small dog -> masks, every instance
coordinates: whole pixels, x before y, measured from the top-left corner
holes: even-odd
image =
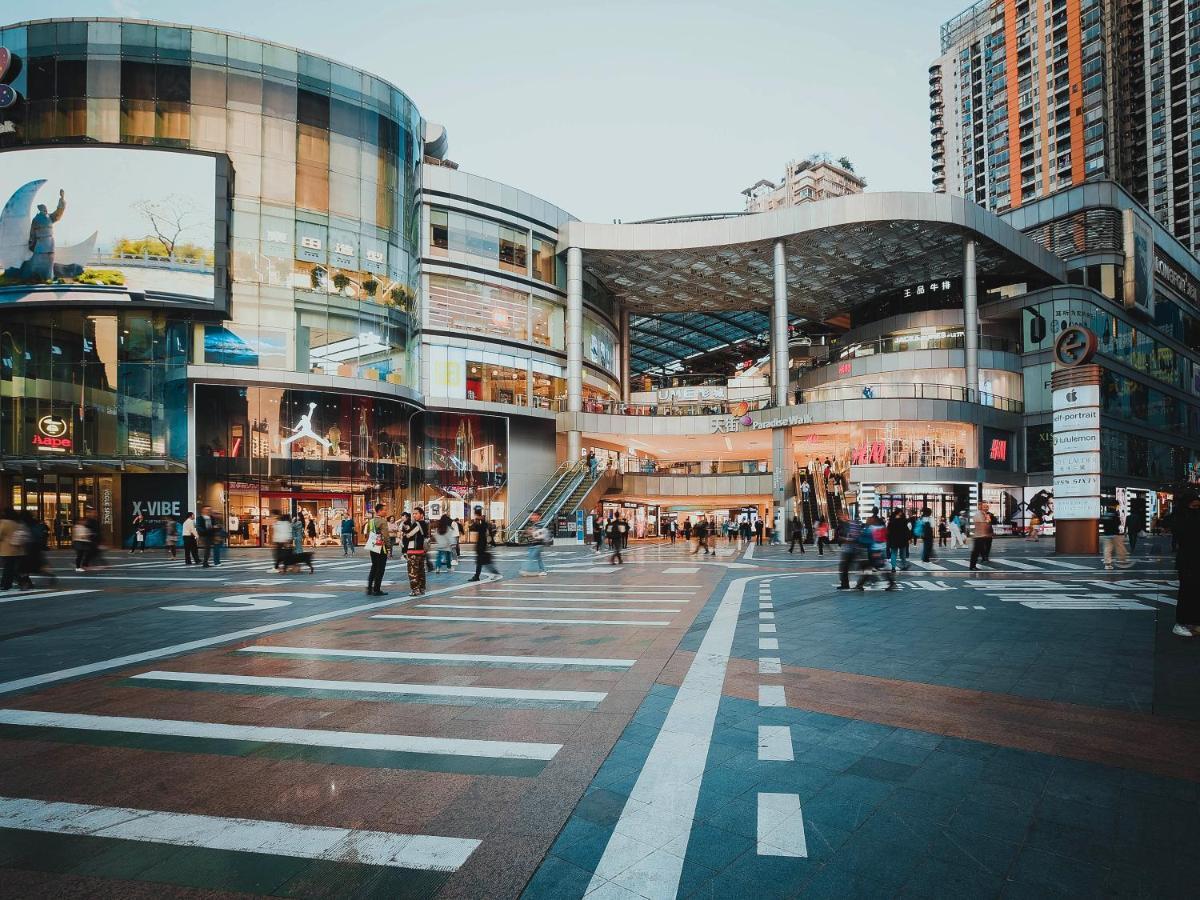
[[[293,552],[285,555],[281,563],[280,568],[285,574],[294,571],[299,571],[302,566],[307,565],[309,573],[314,573],[314,568],[312,562],[312,553],[308,552]]]

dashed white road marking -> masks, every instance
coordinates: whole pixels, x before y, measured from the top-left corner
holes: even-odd
[[[764,657],[759,658],[759,674],[781,674],[781,662],[780,658]]]
[[[1003,558],[997,558],[990,561],[992,565],[1001,565],[1010,567],[1015,569],[1027,571],[1042,571],[1039,567],[1031,564]]]
[[[767,623],[759,624],[759,633],[765,633],[772,634],[777,632],[777,628],[775,624]]]
[[[417,604],[417,608],[448,609],[471,609],[494,610],[531,611],[549,612],[553,611],[582,613],[583,612],[617,612],[641,614],[653,613],[666,614],[672,614],[680,612],[681,608],[652,608],[606,607],[572,607],[536,606],[492,605],[484,604]]]
[[[760,792],[757,796],[758,801],[757,816],[757,855],[807,858],[807,847],[799,795],[792,793],[768,793]]]
[[[779,643],[777,638],[759,638],[759,650],[779,650]]]
[[[783,685],[760,685],[758,705],[761,707],[782,707],[786,706],[785,692]]]
[[[659,854],[654,879],[638,886],[646,900],[674,900],[678,892],[687,842],[692,829],[698,797],[712,739],[713,729],[746,587],[760,575],[735,579],[727,588],[678,691],[593,874],[586,891],[605,891],[607,885],[647,857],[646,845],[654,851],[674,841],[683,841],[684,852]]]
[[[794,751],[790,726],[758,725],[758,759],[765,761],[794,761]]]

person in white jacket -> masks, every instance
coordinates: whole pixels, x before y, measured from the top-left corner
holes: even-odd
[[[432,535],[432,546],[436,553],[435,573],[445,572],[451,573],[451,563],[457,538],[457,534],[453,523],[449,515],[444,514],[439,519]]]
[[[189,511],[185,517],[182,529],[185,557],[185,565],[201,564],[198,552],[198,531],[194,513]]]

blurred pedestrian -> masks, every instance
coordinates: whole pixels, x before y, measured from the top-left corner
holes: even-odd
[[[1176,564],[1179,583],[1176,606],[1176,622],[1172,630],[1174,636],[1189,637],[1200,634],[1200,494],[1192,487],[1176,498],[1175,507],[1168,523],[1177,543]]]
[[[1132,564],[1128,557],[1128,549],[1125,539],[1120,533],[1120,521],[1118,509],[1118,505],[1114,499],[1105,503],[1099,519],[1104,566],[1105,570],[1112,570],[1114,566],[1114,555],[1116,559],[1116,564],[1122,568],[1129,568]]]

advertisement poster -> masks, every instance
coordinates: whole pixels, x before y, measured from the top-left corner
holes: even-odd
[[[420,417],[420,457],[426,486],[443,496],[473,503],[495,500],[507,483],[508,462],[507,451],[508,439],[506,418],[494,416],[445,413],[426,413]]]
[[[135,515],[141,514],[147,526],[146,548],[162,548],[165,544],[165,530],[168,517],[173,517],[177,523],[181,523],[186,512],[187,478],[186,474],[140,474],[124,476],[121,485],[122,515],[122,531],[125,547],[132,547],[134,543],[133,522]]]
[[[216,159],[202,155],[132,148],[64,147],[10,150],[0,156],[0,302],[27,302],[79,293],[103,296],[137,294],[166,299],[214,302],[216,286]]]
[[[1125,262],[1124,269],[1124,300],[1126,308],[1138,310],[1152,316],[1154,312],[1154,243],[1153,226],[1130,208],[1123,212]]]

